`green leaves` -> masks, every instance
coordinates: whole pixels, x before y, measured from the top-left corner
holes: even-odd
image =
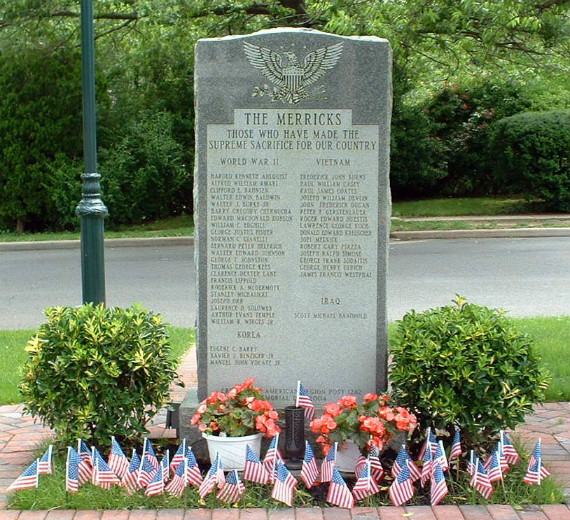
[[[502,311],[467,303],[465,299],[458,296],[453,305],[429,310],[423,313],[409,312],[400,322],[395,340],[391,344],[390,352],[393,357],[390,375],[395,397],[403,405],[412,407],[422,428],[430,426],[440,430],[451,430],[454,423],[461,427],[467,445],[483,442],[501,429],[512,428],[523,419],[525,414],[531,412],[533,404],[542,401],[547,378],[533,349],[531,339],[518,331]]]
[[[23,370],[24,376],[20,388],[26,410],[56,430],[58,443],[64,446],[75,441],[79,437],[98,445],[109,445],[111,434],[124,439],[134,439],[146,431],[145,424],[156,414],[158,409],[168,403],[170,383],[176,378],[166,330],[160,317],[137,306],[127,309],[88,305],[80,307],[53,307],[46,310],[47,322],[41,326],[26,348],[28,358]]]

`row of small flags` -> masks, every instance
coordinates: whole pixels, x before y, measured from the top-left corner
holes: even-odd
[[[111,452],[106,462],[95,447],[90,447],[82,440],[78,440],[77,449],[68,446],[66,469],[66,491],[77,493],[80,486],[88,482],[106,489],[114,485],[122,486],[130,495],[143,488],[147,496],[159,495],[165,492],[180,497],[187,486],[195,486],[202,499],[218,488],[217,498],[228,503],[234,503],[244,495],[246,488],[235,469],[225,475],[221,459],[217,456],[204,479],[191,448],[184,439],[171,461],[167,451],[159,463],[151,442],[145,438],[141,457],[134,449],[130,462],[116,440],[112,438]],[[455,433],[448,460],[442,442],[428,429],[425,442],[420,452],[421,469],[415,464],[403,444],[390,471],[393,481],[388,490],[389,499],[397,507],[409,501],[414,495],[414,484],[417,480],[423,488],[429,481],[431,505],[437,505],[448,493],[445,475],[451,461],[460,457],[462,453],[459,428]],[[332,447],[319,468],[311,445],[307,441],[300,477],[306,487],[311,488],[317,481],[330,483],[326,501],[339,507],[352,508],[355,502],[380,492],[379,483],[385,475],[377,448],[371,444],[367,458],[361,456],[355,468],[356,482],[351,491],[336,466],[337,444]],[[262,462],[248,445],[242,479],[259,484],[273,484],[271,497],[291,506],[298,482],[287,468],[279,449],[277,435],[272,440]],[[484,462],[471,451],[467,470],[470,476],[470,485],[488,499],[493,493],[493,483],[502,479],[511,466],[519,462],[520,457],[506,433],[502,431],[495,451]],[[42,457],[34,461],[7,490],[19,490],[38,487],[39,475],[53,473],[52,445]],[[530,485],[538,484],[551,473],[542,463],[540,438],[531,456],[524,482]]]

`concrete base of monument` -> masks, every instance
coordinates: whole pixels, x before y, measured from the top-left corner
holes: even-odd
[[[208,450],[206,441],[202,436],[197,427],[191,425],[191,420],[199,405],[197,393],[197,389],[191,387],[187,392],[185,397],[180,406],[179,413],[179,435],[180,439],[186,438],[196,457],[200,460],[208,460]]]

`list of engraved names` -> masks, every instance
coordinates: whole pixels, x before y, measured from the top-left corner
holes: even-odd
[[[237,367],[264,366],[264,374],[287,369],[287,344],[307,343],[316,355],[326,355],[327,334],[346,335],[347,339],[374,338],[376,324],[378,193],[378,125],[353,125],[351,110],[262,109],[258,110],[234,110],[234,123],[207,125],[207,158],[208,350],[208,364],[215,365],[221,381],[235,379],[230,375]],[[324,402],[338,393],[361,392],[362,388],[340,388],[341,380],[334,389],[315,387],[312,391],[316,402]],[[279,404],[290,401],[289,394],[269,389],[270,399]],[[366,383],[369,387],[374,388],[374,381]]]

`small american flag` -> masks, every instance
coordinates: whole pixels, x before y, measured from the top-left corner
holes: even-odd
[[[304,457],[300,474],[301,479],[307,488],[311,488],[317,479],[319,471],[315,455],[313,450],[311,446],[308,441],[305,441],[305,445],[306,444]]]
[[[154,496],[162,494],[164,491],[164,480],[163,467],[161,464],[158,469],[155,473],[152,479],[149,483],[146,488],[145,495],[148,496]]]
[[[503,475],[507,473],[510,469],[510,467],[508,463],[504,454],[504,449],[502,443],[499,441],[497,444],[497,449],[499,461]]]
[[[433,471],[433,461],[432,457],[431,450],[425,450],[423,461],[423,465],[421,471],[421,478],[420,482],[422,487],[425,487],[426,483],[431,479]]]
[[[304,410],[304,414],[305,418],[309,421],[313,420],[315,416],[315,407],[309,394],[306,389],[300,381],[298,381],[297,386],[297,391],[296,406],[302,407]]]
[[[248,444],[246,448],[246,458],[244,466],[243,475],[244,480],[264,484],[268,483],[270,479],[270,475],[265,467],[258,457]]]
[[[380,453],[378,447],[373,444],[371,444],[369,448],[369,454],[368,458],[370,462],[371,470],[371,474],[374,479],[378,482],[380,482],[384,476],[384,470],[381,463],[380,458]]]
[[[167,450],[161,459],[160,466],[162,469],[163,480],[164,482],[168,481],[169,477],[169,472],[170,460],[169,453]]]
[[[92,471],[92,484],[106,489],[110,489],[111,485],[114,484],[120,485],[121,482],[95,447],[92,447],[93,473]]]
[[[122,479],[121,485],[126,489],[129,494],[135,492],[139,487],[138,483],[138,479],[139,471],[141,466],[141,462],[140,458],[134,449],[133,450],[131,461],[127,470],[125,474]]]
[[[38,467],[38,475],[47,474],[52,474],[53,470],[52,453],[53,449],[53,445],[49,445],[48,449],[46,451],[39,460]]]
[[[412,460],[408,454],[406,450],[403,444],[394,462],[391,473],[393,478],[397,478],[400,472],[405,467],[407,468],[411,478],[411,481],[414,482],[421,478],[421,473],[419,469]]]
[[[186,450],[185,456],[186,464],[186,485],[192,485],[199,488],[203,481],[203,480],[199,466],[195,456],[190,446],[188,446]]]
[[[431,482],[431,505],[436,506],[448,493],[448,489],[442,467],[436,462],[432,473]]]
[[[364,456],[360,455],[359,456],[355,465],[354,472],[356,477],[359,478],[364,470],[365,467],[367,463],[367,459]]]
[[[238,501],[242,498],[246,491],[245,487],[243,483],[239,478],[237,470],[232,470],[228,475],[224,486],[218,494],[217,498],[227,503],[234,503]]]
[[[412,498],[414,491],[412,484],[412,480],[410,472],[408,468],[408,462],[406,461],[389,489],[389,498],[395,506],[400,506]]]
[[[79,467],[78,471],[79,475],[79,486],[91,480],[92,476],[93,466],[91,451],[87,445],[82,439],[78,439],[78,447],[77,451],[79,455],[80,459]]]
[[[79,473],[78,471],[80,458],[76,450],[72,447],[68,447],[68,451],[66,465],[66,491],[68,492],[77,493],[79,489]]]
[[[225,479],[223,471],[223,466],[218,453],[216,458],[209,471],[206,477],[203,481],[199,488],[199,494],[202,499],[215,489],[217,484],[219,488],[223,488],[225,483]]]
[[[493,488],[488,476],[482,463],[480,459],[475,456],[473,463],[474,467],[472,476],[470,480],[470,485],[476,489],[481,495],[487,499],[493,494]]]
[[[354,497],[347,486],[338,469],[334,466],[333,471],[333,475],[330,484],[326,500],[329,503],[338,507],[350,509],[354,507]]]
[[[431,451],[432,456],[434,456],[437,448],[437,439],[435,435],[429,426],[426,431],[426,439],[423,444],[419,454],[418,455],[418,460],[423,460],[425,455],[425,451],[429,448]]]
[[[139,470],[138,479],[137,483],[139,488],[144,487],[146,488],[153,478],[157,470],[154,467],[152,463],[146,455],[141,459],[141,464]]]
[[[541,447],[541,439],[539,439],[535,445],[535,447],[529,461],[527,472],[523,480],[527,485],[540,484],[542,480],[551,474],[550,470],[542,464]]]
[[[453,439],[450,453],[449,458],[450,461],[454,459],[458,458],[462,455],[461,440],[460,428],[456,426]]]
[[[336,464],[336,460],[337,442],[331,448],[325,458],[321,466],[321,476],[320,478],[321,482],[328,482],[332,481],[334,471],[333,470]]]
[[[284,503],[291,507],[292,507],[294,498],[294,491],[298,483],[283,463],[282,461],[278,461],[276,468],[276,476],[271,495],[274,499]]]
[[[150,440],[149,440],[147,436],[144,440],[143,453],[143,458],[146,454],[146,456],[150,462],[153,466],[155,470],[158,470],[159,464],[155,451]]]
[[[183,458],[183,460],[177,467],[174,472],[173,476],[171,480],[166,487],[165,491],[171,495],[181,497],[186,487],[187,480],[186,475],[187,464],[187,460]]]
[[[278,460],[282,459],[278,447],[279,438],[279,434],[276,434],[272,439],[269,446],[263,461],[263,464],[268,473],[270,477],[270,482],[272,482],[276,476],[276,467]]]
[[[440,440],[437,447],[435,456],[433,460],[435,464],[439,464],[443,471],[448,471],[449,467],[445,451],[443,446],[443,442]]]
[[[39,476],[38,469],[39,463],[39,459],[36,459],[12,484],[8,487],[8,491],[20,490],[34,488],[38,488]]]
[[[511,441],[507,434],[501,429],[501,437],[500,441],[502,445],[503,449],[503,453],[506,460],[508,464],[513,465],[517,464],[521,458]]]
[[[116,440],[115,437],[111,437],[112,442],[111,447],[111,451],[108,458],[108,465],[119,478],[123,478],[129,467],[129,462],[119,444]]]
[[[476,467],[475,462],[475,457],[474,452],[472,449],[470,452],[470,459],[467,465],[467,471],[470,476],[473,476],[475,472]]]
[[[498,450],[495,450],[488,460],[489,462],[485,468],[487,472],[490,483],[503,479],[503,474],[502,469],[500,463]]]
[[[356,501],[361,500],[367,497],[375,494],[379,492],[379,488],[377,482],[372,478],[371,471],[371,464],[369,460],[366,463],[360,476],[356,482],[352,490],[353,497]]]
[[[186,451],[186,439],[183,439],[171,461],[170,466],[171,473],[172,472],[174,472],[178,466],[184,459]]]

